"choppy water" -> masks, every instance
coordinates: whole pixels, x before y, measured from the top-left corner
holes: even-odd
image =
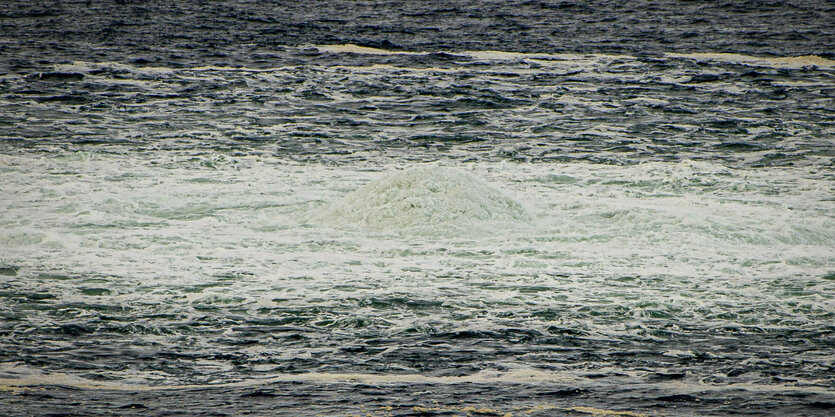
[[[564,3],[482,6],[457,4],[448,9],[340,4],[265,8],[261,3],[208,4],[202,13],[182,5],[183,25],[177,32],[158,32],[172,23],[141,12],[174,13],[161,5],[92,5],[6,5],[0,17],[4,29],[0,103],[0,408],[1,414],[364,415],[576,415],[621,412],[625,415],[827,415],[835,406],[835,209],[832,37],[828,5],[752,4],[729,15],[728,6],[660,3],[632,10]],[[382,29],[408,18],[438,21],[437,37],[422,36],[428,25],[397,34]],[[528,22],[531,38],[495,26],[476,14],[501,15],[508,21]],[[777,14],[796,26],[752,30]],[[583,35],[557,29],[556,17],[590,29]],[[732,16],[727,34],[716,35],[719,16]],[[104,20],[115,22],[103,33],[89,31]],[[309,31],[296,26],[300,13],[308,17]],[[208,15],[225,25],[204,27]]]

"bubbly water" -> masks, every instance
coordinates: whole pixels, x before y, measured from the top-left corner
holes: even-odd
[[[62,51],[60,40],[23,37],[47,30],[37,23],[51,16],[76,16],[83,26],[102,18],[100,4],[74,10],[7,6],[2,18],[7,28],[0,93],[0,413],[12,415],[531,415],[827,415],[835,406],[835,177],[832,35],[821,32],[827,8],[816,4],[785,15],[808,29],[793,41],[783,32],[767,47],[707,35],[716,15],[692,26],[705,41],[701,48],[684,35],[674,49],[659,41],[607,45],[601,25],[585,48],[568,34],[535,32],[542,42],[509,39],[505,51],[493,43],[509,33],[483,25],[472,38],[392,34],[392,42],[349,42],[365,33],[355,25],[342,29],[348,38],[328,39],[343,18],[317,16],[318,26],[278,45],[235,43],[208,46],[192,20],[181,33],[205,49],[151,40],[141,48],[116,34],[115,45]],[[749,24],[789,6],[753,5],[733,36],[746,36]],[[253,3],[239,2],[227,21],[273,15]],[[359,2],[345,9],[386,26],[385,12]],[[613,24],[616,31],[646,30],[645,10],[631,29]],[[433,15],[477,13],[453,1],[457,8]],[[448,21],[446,30],[462,35],[469,26]],[[565,1],[541,13],[581,7]],[[601,8],[617,20],[633,12]],[[521,8],[520,20],[543,23]],[[70,30],[66,44],[83,44]],[[159,36],[128,28],[138,38]],[[677,6],[662,4],[668,20]],[[414,9],[399,11],[420,20]]]

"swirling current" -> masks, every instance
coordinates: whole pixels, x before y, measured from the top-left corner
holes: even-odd
[[[159,2],[97,0],[77,2],[5,2],[0,12],[0,415],[554,416],[829,415],[835,407],[835,39],[830,2],[583,2],[576,1],[463,2]]]

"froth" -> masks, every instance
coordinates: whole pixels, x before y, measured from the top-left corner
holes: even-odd
[[[760,57],[729,53],[689,53],[685,54],[675,53],[666,53],[668,57],[691,59],[702,61],[714,61],[756,66],[780,68],[799,68],[808,67],[831,68],[835,67],[835,61],[831,60],[815,55],[810,55],[790,57]]]
[[[499,190],[465,171],[433,165],[425,165],[405,170],[391,172],[355,191],[326,209],[318,218],[322,223],[339,227],[354,228],[377,232],[410,230],[420,232],[442,232],[446,230],[475,230],[486,224],[523,223],[531,218],[522,205]]]

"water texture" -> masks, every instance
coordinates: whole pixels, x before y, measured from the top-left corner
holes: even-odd
[[[835,407],[835,125],[832,5],[827,2],[598,2],[206,2],[9,2],[0,9],[0,415],[332,415],[336,416],[829,415]]]

